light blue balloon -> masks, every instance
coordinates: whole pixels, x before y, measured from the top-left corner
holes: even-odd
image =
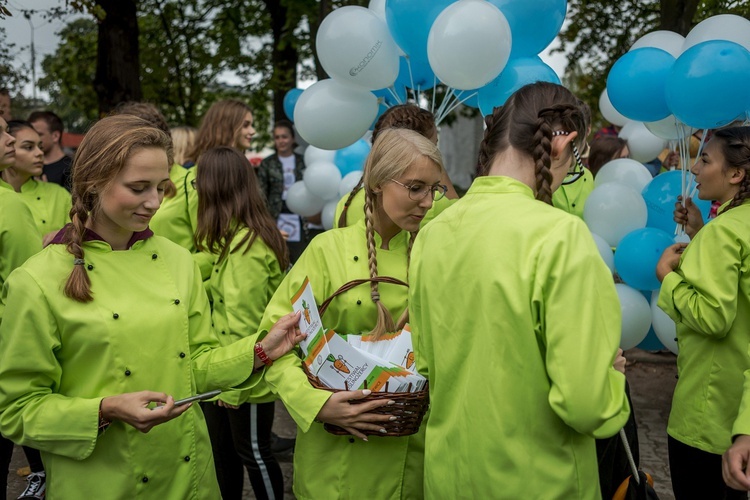
[[[415,60],[428,62],[427,49],[427,41],[431,27],[438,15],[449,5],[457,0],[386,0],[385,8],[387,25],[396,43],[404,52]]]
[[[666,248],[673,244],[672,237],[667,233],[659,229],[646,227],[632,231],[621,239],[616,249],[614,258],[616,271],[626,284],[639,290],[653,290],[660,287],[660,283],[656,275],[656,266],[662,254]]]
[[[491,115],[495,107],[502,106],[511,95],[525,85],[540,81],[549,82],[557,84],[561,83],[559,78],[553,69],[542,61],[538,56],[511,59],[501,73],[492,81],[478,91],[478,100],[479,108],[484,116]]]
[[[399,74],[393,86],[399,88],[405,87],[411,89],[428,90],[434,87],[437,80],[434,73],[426,60],[418,60],[411,57],[407,58],[402,56],[400,62]]]
[[[750,77],[750,52],[742,46],[733,42],[722,40],[711,40],[695,45],[684,52],[677,60],[667,80],[666,87],[666,99],[670,110],[679,120],[692,127],[700,129],[723,127],[738,118],[744,118],[750,106],[750,93],[747,88]]]
[[[650,47],[634,49],[625,54],[617,60],[611,69],[607,79],[607,93],[612,104],[619,113],[632,120],[646,122],[651,122],[663,119],[671,114],[666,99],[666,83],[669,75],[675,63],[675,58],[667,52],[661,49]]]
[[[493,4],[498,7],[505,16],[511,28],[512,41],[511,58],[515,58],[536,55],[543,51],[555,38],[562,26],[565,19],[567,4],[567,0],[488,0]]]
[[[283,108],[285,113],[289,120],[293,120],[294,114],[294,109],[297,101],[303,92],[302,89],[295,88],[289,90],[285,95],[283,101]]]
[[[658,174],[643,190],[642,194],[647,206],[648,218],[646,227],[657,228],[673,235],[676,227],[673,217],[675,206],[682,191],[682,173],[678,170]],[[699,209],[705,222],[708,218],[711,207],[711,202],[694,197],[693,201]]]
[[[351,172],[359,170],[364,170],[364,164],[372,146],[364,140],[361,139],[353,144],[337,151],[335,157],[334,162],[342,174],[342,177]]]

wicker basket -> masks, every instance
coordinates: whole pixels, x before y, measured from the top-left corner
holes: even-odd
[[[386,392],[373,392],[363,399],[351,400],[350,404],[360,404],[373,401],[392,400],[394,404],[380,407],[370,412],[377,414],[395,416],[396,420],[380,423],[387,433],[372,431],[360,430],[363,434],[368,435],[401,437],[414,434],[418,431],[429,405],[429,394],[427,383],[422,391],[414,392],[387,392],[388,387],[386,384]],[[319,311],[321,318],[333,299],[337,296],[355,287],[365,283],[373,282],[394,284],[408,287],[408,283],[389,277],[377,277],[373,279],[363,279],[350,281],[342,286],[320,305]],[[316,388],[336,393],[342,391],[324,386],[317,377],[308,372],[304,364],[304,368],[311,385]],[[349,435],[350,433],[340,427],[330,424],[325,424],[324,428],[330,433],[336,435]]]

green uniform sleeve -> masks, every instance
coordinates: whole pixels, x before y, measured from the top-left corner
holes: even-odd
[[[612,436],[622,428],[628,418],[630,411],[625,392],[625,376],[612,368],[621,335],[621,315],[618,298],[610,273],[600,258],[589,232],[581,221],[571,225],[566,224],[550,237],[539,257],[536,273],[538,277],[531,303],[538,313],[541,323],[538,327],[544,349],[545,363],[550,381],[549,402],[554,412],[568,425],[580,433],[599,438]]]
[[[728,226],[712,223],[703,227],[696,237],[684,251],[678,269],[664,277],[660,291],[658,305],[664,311],[676,322],[682,323],[695,332],[715,338],[722,338],[727,335],[735,319],[737,312],[737,284],[740,279],[742,258],[740,254],[742,246],[737,244],[736,237]]]
[[[95,447],[98,431],[98,411],[100,398],[90,399],[66,396],[55,392],[61,381],[62,370],[54,352],[61,346],[56,322],[41,288],[24,269],[18,269],[10,278],[3,288],[3,300],[14,313],[5,318],[0,328],[0,432],[16,443],[80,460],[89,456]],[[28,359],[35,359],[33,370],[28,369]]]

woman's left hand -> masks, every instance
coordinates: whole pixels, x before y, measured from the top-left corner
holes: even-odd
[[[666,248],[663,253],[656,267],[656,275],[660,282],[662,282],[665,276],[676,269],[678,267],[681,255],[687,246],[687,243],[676,243]]]
[[[279,319],[270,330],[266,336],[260,342],[266,355],[272,360],[275,360],[292,350],[298,343],[306,338],[306,335],[301,332],[298,325],[300,317],[300,312],[294,312],[286,315]]]
[[[613,364],[613,368],[618,371],[624,374],[627,360],[623,355],[623,350],[620,348],[618,348],[617,354]]]

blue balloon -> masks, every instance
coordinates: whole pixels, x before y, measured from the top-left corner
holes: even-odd
[[[343,176],[351,172],[359,170],[364,170],[364,164],[372,146],[364,140],[361,139],[355,143],[336,152],[334,162]]]
[[[666,248],[673,244],[673,238],[667,233],[659,229],[646,227],[632,231],[621,239],[616,249],[614,258],[616,271],[625,283],[634,288],[641,290],[653,290],[660,287],[660,283],[656,275],[656,266],[662,254]]]
[[[511,59],[501,73],[492,81],[478,91],[478,100],[479,108],[484,116],[491,115],[495,107],[502,106],[511,95],[525,85],[540,81],[551,82],[559,85],[561,82],[554,70],[546,64],[537,56]]]
[[[411,57],[407,58],[402,56],[400,62],[399,74],[394,84],[394,88],[401,88],[405,87],[411,89],[428,90],[434,87],[436,82],[439,82],[426,59],[420,60]]]
[[[459,101],[463,101],[463,105],[476,109],[479,108],[478,95],[478,89],[470,90],[460,90],[454,89],[452,92]]]
[[[670,234],[674,233],[676,225],[673,219],[673,214],[678,198],[682,192],[682,173],[678,170],[658,174],[643,190],[642,195],[646,203],[648,212],[647,227],[658,228]],[[693,201],[701,212],[704,222],[708,220],[708,216],[711,208],[711,202],[694,197]]]
[[[670,110],[679,120],[692,127],[700,129],[718,128],[728,124],[738,118],[744,118],[750,106],[750,93],[747,86],[750,79],[750,52],[742,46],[733,42],[722,40],[712,40],[695,45],[684,52],[677,60],[667,80],[666,89],[666,99]]]
[[[545,49],[556,37],[565,20],[567,1],[563,0],[488,0],[502,11],[510,25],[512,38],[511,58],[537,55]]]
[[[675,63],[675,58],[667,52],[661,49],[650,47],[645,47],[629,51],[618,59],[610,70],[607,80],[607,93],[612,104],[619,113],[632,120],[646,122],[657,121],[665,118],[671,114],[666,99],[666,83],[669,75]]]
[[[371,91],[379,98],[383,98],[382,102],[388,106],[403,104],[407,102],[407,91],[403,85],[394,84],[394,87]],[[391,91],[392,89],[398,98],[398,101]]]
[[[283,106],[284,112],[289,119],[293,121],[294,113],[294,109],[298,99],[302,95],[303,91],[302,89],[295,88],[288,91],[285,95],[283,101]]]
[[[428,61],[427,50],[427,41],[431,27],[438,15],[449,5],[457,0],[386,0],[385,8],[387,25],[396,43],[404,52],[415,60]]]

